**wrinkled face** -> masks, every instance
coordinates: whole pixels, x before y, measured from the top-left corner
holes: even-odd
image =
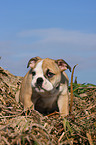
[[[58,66],[55,62],[54,60],[48,59],[44,59],[40,60],[39,62],[37,62],[35,66],[32,70],[32,86],[37,92],[41,92],[42,93],[47,91],[48,92],[52,91],[52,90],[57,88],[61,80],[61,74],[60,70]]]

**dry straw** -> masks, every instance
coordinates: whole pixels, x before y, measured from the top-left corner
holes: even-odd
[[[72,84],[73,88],[73,98],[72,105],[71,114],[65,118],[61,118],[58,112],[56,112],[47,116],[44,116],[35,110],[30,110],[27,114],[23,111],[23,107],[21,103],[16,103],[15,98],[16,91],[18,90],[22,79],[21,77],[17,77],[4,70],[3,68],[0,68],[0,145],[16,145],[14,144],[21,145],[49,145],[53,145],[60,144],[58,145],[71,144],[79,144],[83,145],[90,144],[90,145],[95,144],[95,130],[96,124],[95,120],[96,116],[95,109],[96,90],[96,86],[91,84],[78,84],[74,83]],[[69,87],[69,92],[70,90],[70,85]]]

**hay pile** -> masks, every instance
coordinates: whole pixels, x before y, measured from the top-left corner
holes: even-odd
[[[95,86],[91,84],[73,84],[74,92],[73,109],[72,114],[68,116],[65,118],[61,118],[57,112],[44,116],[38,112],[34,110],[32,110],[28,112],[24,112],[22,104],[18,103],[16,103],[15,98],[16,91],[18,90],[22,79],[22,77],[18,77],[11,74],[7,71],[0,67],[0,145],[6,145],[4,144],[11,145],[17,144],[20,145],[39,145],[37,144],[44,145],[57,145],[55,144],[61,145],[65,145],[69,144],[70,145],[77,144],[86,145],[90,144],[91,145],[95,144],[96,141],[95,134],[96,120],[95,122],[96,115],[95,111],[96,91],[96,86]],[[69,92],[70,90],[70,85],[69,87]]]

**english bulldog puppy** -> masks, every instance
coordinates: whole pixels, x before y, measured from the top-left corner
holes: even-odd
[[[39,57],[34,57],[36,58],[31,58],[28,63],[27,68],[29,67],[31,68],[24,77],[22,82],[20,91],[19,95],[19,99],[18,100],[18,95],[16,95],[16,100],[20,101],[23,103],[25,111],[26,110],[31,108],[36,110],[45,115],[51,113],[55,111],[59,111],[61,115],[62,116],[66,116],[69,114],[68,91],[68,81],[69,81],[68,77],[64,71],[68,68],[71,72],[71,67],[63,60],[61,59],[55,60],[47,58],[43,59]]]

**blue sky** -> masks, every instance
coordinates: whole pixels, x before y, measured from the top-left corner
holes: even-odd
[[[39,56],[43,58],[49,57],[50,58],[57,59],[61,58],[65,60],[72,68],[75,64],[79,64],[78,65],[75,70],[74,79],[76,75],[78,79],[78,83],[91,83],[96,84],[96,0],[39,0],[0,0],[0,55],[1,57],[0,64],[3,68],[8,70],[15,75],[24,76],[28,70],[26,67],[29,59],[36,56]],[[71,74],[67,71],[69,78]]]

